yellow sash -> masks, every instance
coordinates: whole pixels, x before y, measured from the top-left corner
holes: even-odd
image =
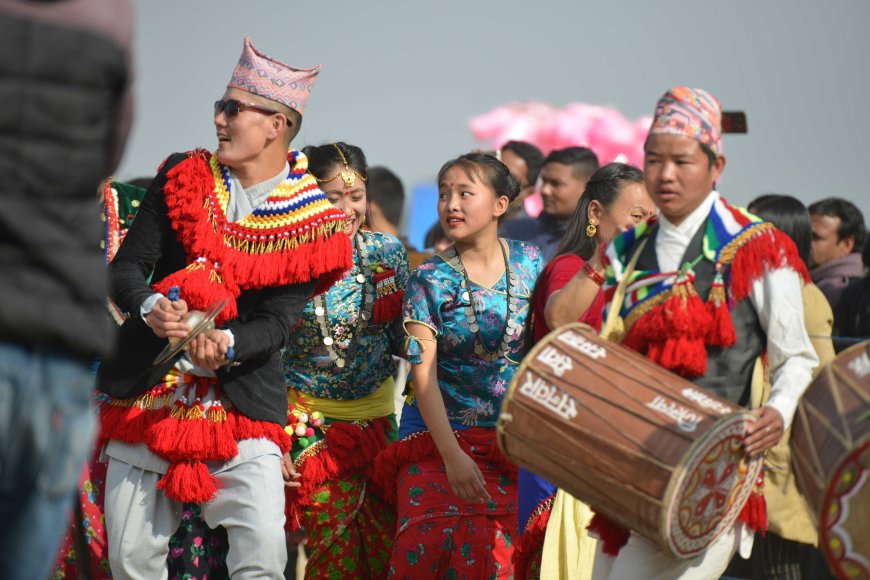
[[[369,420],[390,415],[395,412],[394,399],[394,382],[392,377],[387,377],[376,391],[359,399],[345,400],[338,400],[318,398],[305,393],[297,389],[288,389],[288,403],[305,408],[310,412],[319,411],[327,418],[343,421]]]
[[[588,535],[586,528],[591,520],[593,513],[588,506],[562,490],[558,489],[554,501],[544,540],[540,578],[554,578],[578,580],[591,580],[597,540]]]

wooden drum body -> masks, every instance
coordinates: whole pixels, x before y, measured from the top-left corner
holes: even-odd
[[[792,431],[791,448],[798,485],[806,497],[819,524],[819,544],[833,570],[842,578],[870,579],[870,342],[864,342],[846,350],[820,372],[805,393],[798,407]]]
[[[754,416],[664,369],[631,350],[600,338],[591,327],[577,323],[555,330],[538,343],[521,364],[505,398],[498,424],[498,441],[504,453],[520,465],[540,474],[604,515],[656,543],[676,558],[689,558],[703,551],[733,524],[748,499],[762,466],[761,460],[746,461],[741,443]]]

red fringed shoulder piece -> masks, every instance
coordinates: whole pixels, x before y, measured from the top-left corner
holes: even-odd
[[[785,267],[793,268],[805,283],[809,281],[809,274],[792,240],[769,223],[763,222],[751,222],[737,209],[722,205],[743,229],[718,251],[715,274],[706,303],[701,301],[695,292],[690,279],[683,273],[671,288],[638,305],[626,320],[627,331],[623,342],[626,346],[644,354],[651,360],[684,377],[702,376],[706,371],[708,346],[727,348],[736,343],[736,334],[730,312],[730,305],[745,299],[751,291],[753,283],[767,272]]]
[[[220,292],[212,287],[216,282],[236,296],[241,290],[302,283],[319,278],[319,289],[327,288],[352,266],[351,240],[344,232],[345,215],[331,205],[309,174],[304,156],[290,152],[291,173],[251,215],[233,223],[227,222],[225,212],[229,199],[225,171],[214,156],[203,150],[196,150],[168,171],[164,193],[171,223],[191,262],[202,258],[209,270],[191,285],[190,293],[210,298]],[[181,289],[186,301],[190,294]],[[199,308],[207,307],[207,303],[195,305]]]
[[[752,284],[766,272],[790,266],[806,284],[810,282],[810,277],[805,265],[801,259],[794,243],[789,237],[768,223],[762,222],[748,229],[720,251],[719,259],[723,264],[730,265],[729,278],[729,286],[732,298],[736,302],[743,300],[751,293]]]

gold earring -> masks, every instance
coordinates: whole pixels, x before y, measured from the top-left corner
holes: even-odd
[[[590,222],[590,223],[586,228],[585,232],[586,232],[587,237],[592,238],[596,236],[597,232],[597,227],[594,222]]]

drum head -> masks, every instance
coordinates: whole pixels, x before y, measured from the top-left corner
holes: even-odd
[[[664,499],[668,504],[666,517],[662,519],[665,529],[663,535],[668,541],[668,549],[676,558],[683,559],[692,557],[703,551],[733,525],[750,496],[763,464],[761,456],[748,462],[743,450],[743,442],[748,427],[755,417],[745,412],[738,412],[723,418],[688,450],[681,464],[684,468],[674,475]]]
[[[820,544],[829,562],[842,578],[870,579],[870,491],[870,439],[865,438],[865,442],[845,458],[831,480],[828,492],[820,518]]]
[[[798,486],[813,508],[819,524],[819,545],[832,569],[841,578],[870,579],[870,341],[865,341],[842,352],[819,372],[803,396],[796,412],[791,445]]]

